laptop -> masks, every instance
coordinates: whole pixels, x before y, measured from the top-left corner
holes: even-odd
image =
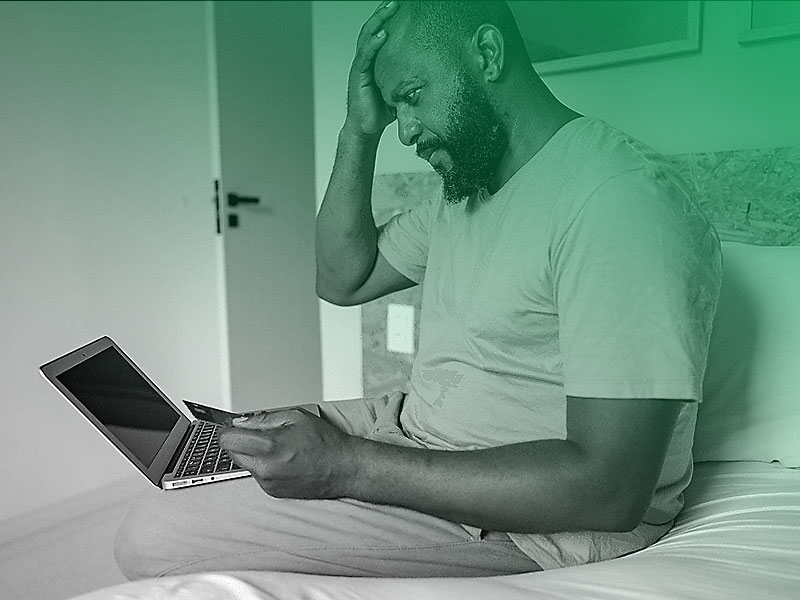
[[[202,420],[190,421],[117,345],[111,338],[105,336],[39,367],[42,375],[62,394],[137,468],[156,486],[169,490],[250,476],[250,472],[237,466],[218,444],[217,431],[222,425]]]

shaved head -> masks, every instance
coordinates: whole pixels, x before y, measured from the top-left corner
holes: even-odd
[[[417,155],[428,161],[442,178],[444,199],[449,203],[457,203],[486,187],[496,174],[509,145],[510,136],[500,94],[510,95],[509,74],[516,65],[532,70],[524,44],[513,16],[505,2],[450,1],[446,2],[400,1],[398,10],[385,24],[388,38],[375,57],[374,68],[375,81],[389,109],[396,114],[401,142],[407,145],[417,144]]]
[[[451,67],[456,68],[463,59],[470,40],[477,29],[483,24],[491,24],[501,32],[505,41],[510,60],[531,63],[521,34],[506,1],[400,1],[398,12],[388,25],[402,27],[402,42],[415,51],[434,55]]]

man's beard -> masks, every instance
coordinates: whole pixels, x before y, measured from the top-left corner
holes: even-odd
[[[449,204],[456,204],[486,186],[495,174],[509,143],[508,132],[490,102],[487,94],[469,75],[465,69],[460,69],[456,75],[458,88],[455,101],[449,113],[449,126],[447,130],[447,139],[442,141],[441,146],[448,154],[452,163],[452,169],[445,171],[443,166],[433,167],[443,180],[442,188],[445,201]]]

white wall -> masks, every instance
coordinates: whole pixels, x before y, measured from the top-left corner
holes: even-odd
[[[701,53],[547,76],[543,79],[563,102],[584,114],[600,117],[666,153],[676,153],[784,146],[800,144],[800,118],[796,118],[800,100],[800,81],[797,76],[800,59],[800,38],[777,40],[742,47],[737,43],[740,3],[727,1],[704,2]],[[345,117],[346,81],[360,27],[378,4],[371,2],[324,2],[314,2],[314,39],[318,205],[323,198],[335,156],[336,137]],[[321,303],[325,397],[330,399],[362,395],[360,308],[356,307],[343,309]],[[376,173],[426,172],[430,167],[398,141],[395,124],[385,132],[377,158]]]
[[[171,399],[188,397],[208,404],[221,397],[220,315],[217,246],[212,198],[205,9],[204,3],[8,3],[0,4],[0,335],[0,450],[3,456],[0,519],[53,503],[111,481],[139,475],[38,373],[38,366],[102,335],[111,335]]]
[[[668,154],[787,146],[800,144],[800,120],[797,116],[797,108],[800,104],[800,37],[769,41],[742,46],[737,41],[741,3],[728,1],[703,2],[702,48],[701,53],[578,72],[548,75],[545,80],[558,97],[578,111],[600,117]]]

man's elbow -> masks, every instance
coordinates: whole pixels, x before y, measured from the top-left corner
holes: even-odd
[[[638,527],[649,507],[653,497],[653,490],[647,490],[640,486],[632,486],[626,478],[607,471],[596,470],[593,475],[591,484],[582,486],[580,497],[584,497],[578,508],[581,513],[580,520],[586,524],[588,529],[611,532],[628,532]]]
[[[346,306],[343,300],[333,295],[317,286],[316,293],[318,298],[324,301],[337,306]]]
[[[317,294],[318,298],[324,301],[337,306],[344,307],[348,307],[356,305],[354,302],[348,300],[343,297],[335,296],[326,294],[322,294],[318,292]]]
[[[330,285],[326,285],[323,279],[318,275],[316,282],[316,294],[318,298],[334,305],[346,307],[354,304],[346,295],[339,293]]]
[[[617,500],[609,505],[605,512],[601,530],[612,532],[630,532],[640,525],[647,511],[652,500],[652,495],[632,490],[622,490],[617,496]]]

